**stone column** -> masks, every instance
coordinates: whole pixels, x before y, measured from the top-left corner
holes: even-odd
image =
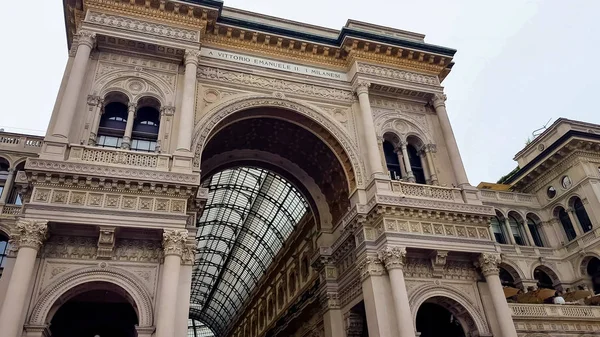
[[[319,247],[319,251],[313,257],[312,267],[319,274],[320,284],[318,291],[318,295],[322,313],[325,337],[344,337],[343,322],[342,314],[340,309],[337,278],[338,278],[338,271],[333,258],[331,256],[331,249],[328,247]]]
[[[567,212],[569,217],[576,234],[576,237],[580,237],[581,235],[585,234],[582,229],[576,216],[574,209],[570,207],[566,210]]]
[[[7,199],[9,195],[12,190],[13,183],[14,181],[15,170],[16,169],[12,168],[8,170],[8,174],[0,197],[0,205],[5,204]]]
[[[160,152],[167,148],[166,140],[168,139],[168,134],[171,127],[171,119],[174,113],[175,108],[171,106],[164,106],[166,107],[161,107],[160,112],[161,115],[159,125],[159,129],[157,143],[155,150],[155,152]]]
[[[407,148],[408,143],[406,141],[402,140],[401,139],[400,144],[401,150],[404,163],[406,170],[407,176],[406,176],[409,182],[413,183],[415,182],[415,178],[411,167],[410,160],[408,155]]]
[[[387,168],[387,164],[384,151],[383,148],[383,144],[384,140],[383,137],[377,137],[377,143],[379,151],[379,154],[381,162],[382,167],[384,170],[384,172],[387,171],[389,176],[390,176],[391,179],[391,174]]]
[[[175,329],[175,337],[186,337],[188,329],[188,321],[190,305],[190,300],[192,283],[193,267],[195,259],[196,246],[195,235],[193,235],[194,229],[191,229],[188,234],[188,238],[182,257],[182,266],[180,272],[177,303]]]
[[[437,173],[433,160],[433,153],[435,153],[436,149],[435,145],[433,144],[426,144],[425,149],[426,155],[425,155],[429,169],[431,182],[434,185],[439,185],[438,176],[437,178]]]
[[[415,336],[415,328],[413,322],[403,271],[406,255],[406,249],[403,247],[384,247],[378,254],[380,260],[384,262],[386,270],[388,271],[396,315],[396,322],[398,326],[399,337],[411,337]]]
[[[525,231],[527,237],[527,241],[528,241],[530,246],[536,246],[532,235],[528,225],[527,223],[527,219],[525,218],[523,221],[525,222],[521,224],[523,227]]]
[[[396,146],[394,150],[398,157],[402,178],[406,178],[407,176],[407,170],[405,166],[401,148]]]
[[[508,244],[516,245],[516,243],[513,232],[512,231],[508,217],[506,217],[504,223],[507,235],[508,235]]]
[[[171,337],[175,336],[175,327],[179,280],[182,258],[186,245],[188,234],[188,230],[181,230],[165,229],[163,235],[163,240],[164,262],[163,261],[159,298],[157,309],[156,330],[156,337]]]
[[[361,274],[363,297],[369,337],[389,337],[398,335],[398,331],[397,326],[394,322],[396,318],[393,299],[390,297],[391,289],[390,283],[388,278],[385,274],[385,270],[382,262],[375,256],[366,256],[358,263]]]
[[[177,148],[178,151],[184,151],[189,152],[191,148],[192,136],[194,127],[195,115],[195,100],[197,80],[197,69],[200,52],[199,50],[186,50],[184,58],[185,68],[183,94],[180,112],[179,126]]]
[[[88,144],[92,146],[96,145],[98,129],[102,114],[104,100],[99,96],[88,95],[88,104],[92,111],[93,117],[92,122],[90,126],[90,130]]]
[[[370,83],[362,81],[358,81],[355,85],[354,89],[357,95],[359,100],[361,119],[364,132],[365,144],[365,150],[367,153],[367,165],[369,168],[370,175],[381,174],[385,173],[381,164],[382,160],[380,154],[377,143],[377,138],[369,99],[368,90]]]
[[[78,33],[76,41],[77,49],[70,74],[60,106],[58,110],[58,116],[53,128],[53,136],[64,138],[68,138],[70,129],[76,112],[76,107],[87,68],[90,55],[95,42],[96,34],[92,32],[83,30]]]
[[[424,174],[426,183],[428,184],[432,184],[431,178],[425,152],[424,147],[418,152],[418,153],[423,169]]]
[[[26,297],[32,280],[37,254],[43,243],[47,237],[47,221],[21,219],[17,222],[15,230],[11,237],[11,244],[18,250],[16,259],[8,286],[6,295],[0,311],[0,318],[1,336],[14,337],[21,336],[23,328],[21,324],[25,306],[28,301]]]
[[[131,144],[132,132],[135,119],[136,115],[137,103],[133,102],[129,102],[128,105],[128,114],[125,131],[124,134],[121,146],[121,148],[125,149],[129,149],[131,148]]]
[[[501,261],[500,254],[494,253],[482,253],[478,259],[477,264],[485,278],[488,285],[492,301],[494,307],[502,337],[517,337],[517,333],[512,318],[512,313],[506,301],[499,276],[499,270],[498,265]]]
[[[432,103],[437,113],[447,150],[458,186],[462,187],[469,184],[466,173],[452,129],[446,109],[445,103],[446,95],[442,94],[436,94],[432,99]]]

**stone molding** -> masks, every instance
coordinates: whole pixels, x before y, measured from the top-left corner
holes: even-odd
[[[371,83],[363,80],[358,80],[353,86],[353,91],[359,96],[362,94],[368,94],[369,92],[369,88],[371,85]]]
[[[77,47],[82,46],[80,45],[85,45],[91,48],[95,47],[96,39],[96,33],[86,30],[80,30],[76,35],[77,43]]]
[[[253,87],[258,89],[284,92],[290,94],[314,97],[320,99],[333,100],[350,103],[355,100],[351,91],[316,85],[312,84],[281,79],[233,71],[213,67],[203,66],[199,66],[198,71],[198,78],[207,80],[211,80],[235,84],[246,87]]]
[[[199,61],[200,55],[201,55],[200,50],[186,49],[184,55],[184,63],[187,67],[188,64],[192,64],[196,66],[197,66]]]
[[[131,297],[135,304],[140,327],[149,327],[153,325],[153,303],[152,298],[145,288],[140,286],[140,282],[136,276],[123,269],[110,267],[106,262],[101,262],[97,267],[83,268],[70,272],[46,287],[37,300],[30,315],[28,324],[38,326],[44,325],[53,306],[61,297],[70,290],[80,285],[91,282],[106,282],[118,286],[127,292]]]
[[[498,266],[501,262],[501,255],[497,253],[482,253],[479,257],[476,263],[477,267],[481,268],[482,274],[486,277],[490,275],[499,275],[499,268]]]
[[[102,26],[138,33],[151,35],[170,40],[172,39],[195,43],[200,43],[200,31],[181,28],[171,25],[161,24],[118,15],[89,11],[87,17],[85,18],[85,22]]]
[[[378,194],[370,200],[368,204],[385,204],[397,206],[404,206],[413,208],[423,208],[433,210],[446,211],[450,211],[457,214],[464,213],[470,213],[475,215],[488,216],[496,215],[492,206],[447,202],[436,200],[428,200],[385,195]]]
[[[317,108],[301,101],[287,98],[279,98],[271,96],[257,95],[243,95],[245,96],[231,98],[215,105],[210,110],[206,112],[201,120],[197,122],[193,135],[195,152],[194,163],[194,167],[199,167],[202,150],[213,128],[221,121],[227,117],[237,112],[257,107],[270,107],[281,108],[295,112],[305,116],[319,124],[332,135],[334,136],[336,142],[341,145],[352,164],[353,173],[355,177],[358,189],[364,186],[365,176],[364,164],[353,142],[347,134],[334,122],[329,119],[326,114]]]
[[[445,107],[445,102],[447,98],[448,97],[444,94],[435,94],[431,99],[431,103],[434,107],[436,110],[441,107]]]
[[[363,317],[359,314],[352,311],[348,311],[344,316],[345,329],[347,337],[358,337],[362,336],[363,331],[364,327],[364,321]]]
[[[358,262],[358,268],[360,271],[362,281],[366,280],[369,276],[381,276],[385,274],[385,268],[381,260],[376,256],[366,256]]]
[[[172,255],[176,255],[182,257],[186,251],[186,247],[188,236],[188,230],[172,229],[165,229],[163,233],[163,237],[162,244],[163,246],[164,256]],[[185,257],[188,258],[188,256]]]
[[[17,250],[24,247],[27,247],[39,250],[48,236],[48,230],[47,221],[24,219],[19,219],[16,224],[10,239],[11,245]]]
[[[406,261],[406,248],[394,246],[395,247],[386,246],[382,248],[382,249],[378,251],[378,256],[379,260],[384,262],[386,270],[399,269],[403,269]]]
[[[437,76],[429,75],[386,67],[358,62],[357,72],[360,73],[375,76],[381,78],[386,78],[420,84],[439,87],[440,83]]]

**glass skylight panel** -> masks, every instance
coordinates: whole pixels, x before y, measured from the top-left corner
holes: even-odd
[[[214,175],[202,185],[210,190],[203,214],[198,221],[198,252],[194,269],[194,285],[192,291],[192,316],[209,324],[218,333],[224,330],[248,297],[288,237],[307,210],[307,204],[297,190],[288,182],[268,171],[254,168],[243,167],[223,171]]]

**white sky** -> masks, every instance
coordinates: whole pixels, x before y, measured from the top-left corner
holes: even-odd
[[[481,181],[494,181],[516,167],[513,157],[524,145],[531,132],[545,124],[548,120],[562,117],[600,123],[600,109],[596,101],[600,68],[597,61],[600,39],[598,24],[600,0],[506,0],[500,1],[478,0],[431,0],[427,1],[383,0],[360,1],[356,0],[226,0],[224,5],[340,30],[348,18],[426,34],[426,42],[457,49],[453,71],[443,83],[448,97],[447,106],[470,181],[474,186]],[[3,104],[0,116],[0,126],[8,131],[43,134],[48,122],[67,58],[67,51],[61,0],[30,0],[25,1],[5,1],[0,12],[0,62],[3,80],[0,84],[0,100]]]

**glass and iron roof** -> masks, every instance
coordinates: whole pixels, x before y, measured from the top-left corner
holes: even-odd
[[[205,324],[218,336],[232,321],[243,304],[257,285],[259,280],[296,226],[308,210],[308,204],[298,190],[283,178],[269,171],[250,167],[240,167],[222,171],[209,178],[202,186],[209,188],[209,196],[203,213],[198,222],[197,244],[198,249],[194,266],[190,314],[192,318]]]

